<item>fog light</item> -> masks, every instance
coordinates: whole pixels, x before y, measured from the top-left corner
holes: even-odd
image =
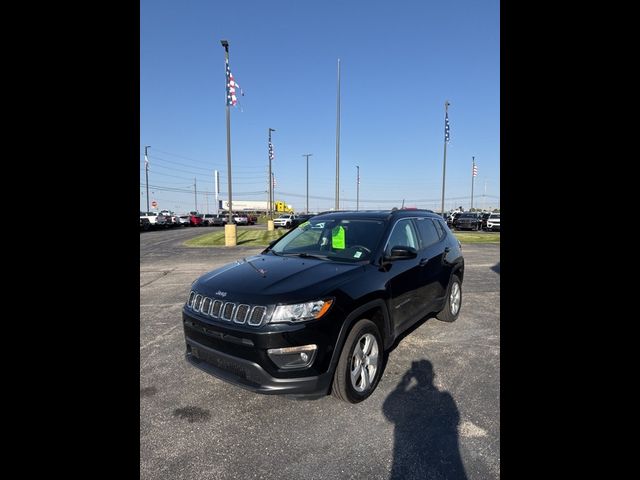
[[[314,360],[317,349],[317,345],[311,343],[310,345],[272,349],[268,349],[267,352],[269,357],[279,369],[300,369],[309,367]]]

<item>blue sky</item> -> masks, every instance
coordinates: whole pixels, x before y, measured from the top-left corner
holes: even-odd
[[[356,208],[356,164],[360,167],[360,209],[411,206],[440,210],[443,159],[444,103],[448,98],[451,141],[447,147],[445,208],[470,207],[472,155],[478,167],[474,190],[474,207],[499,207],[500,117],[500,67],[499,4],[498,0],[402,1],[277,0],[228,2],[214,1],[141,0],[140,7],[140,210],[146,210],[144,146],[149,145],[149,196],[162,209],[184,212],[195,209],[194,176],[198,193],[198,211],[214,211],[213,171],[218,168],[223,201],[227,199],[227,178],[224,50],[219,40],[229,40],[231,71],[245,94],[231,111],[231,136],[233,200],[267,200],[268,128],[277,129],[272,135],[275,155],[272,165],[276,180],[275,197],[302,211],[306,208],[306,153],[312,154],[309,160],[309,206],[311,211],[329,210],[335,206],[337,59],[341,65],[340,208]]]

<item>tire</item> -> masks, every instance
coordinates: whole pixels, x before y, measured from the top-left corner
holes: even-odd
[[[461,283],[457,275],[452,275],[447,291],[444,308],[435,316],[440,320],[446,322],[452,322],[457,319],[461,308],[462,300],[462,296]]]
[[[360,319],[352,328],[342,349],[334,375],[332,386],[332,395],[341,400],[350,403],[358,403],[369,397],[376,388],[382,373],[383,355],[383,344],[377,327],[371,320]],[[362,359],[365,359],[365,365],[363,369]],[[354,372],[352,376],[352,367]]]

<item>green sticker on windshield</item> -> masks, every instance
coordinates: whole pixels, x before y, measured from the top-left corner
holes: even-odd
[[[303,223],[298,226],[298,228],[302,228],[306,227],[309,223],[309,221],[307,221]]]
[[[345,249],[345,230],[341,225],[332,229],[332,244],[333,248],[338,249]]]

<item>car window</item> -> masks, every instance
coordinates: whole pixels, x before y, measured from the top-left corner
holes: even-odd
[[[418,247],[417,236],[412,223],[410,219],[400,219],[394,226],[386,246],[387,253],[390,253],[391,248],[398,246],[408,246],[417,249]]]
[[[439,238],[442,239],[446,236],[445,225],[441,220],[432,220],[435,225],[438,232]]]
[[[422,248],[425,248],[438,242],[441,237],[436,229],[436,227],[431,219],[427,218],[418,218],[416,222],[419,230],[422,241]]]

